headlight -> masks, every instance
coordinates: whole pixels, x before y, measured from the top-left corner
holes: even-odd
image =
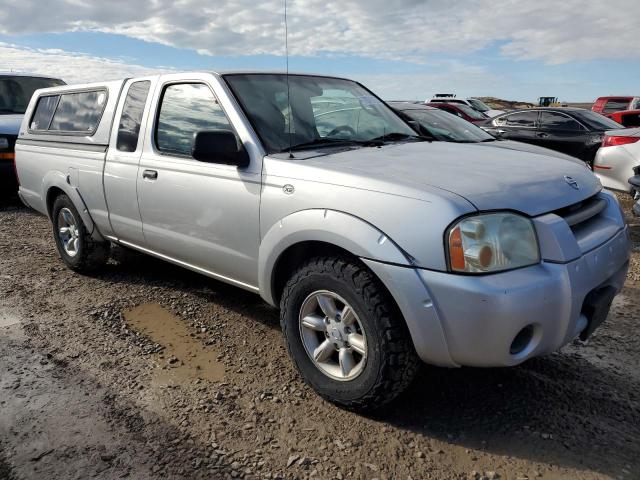
[[[9,142],[7,138],[5,137],[0,137],[0,150],[4,150],[9,148]]]
[[[449,266],[452,271],[478,274],[502,271],[532,265],[540,262],[539,248],[533,224],[529,219],[520,215],[509,213],[490,213],[467,217],[452,226],[447,235],[448,246]]]

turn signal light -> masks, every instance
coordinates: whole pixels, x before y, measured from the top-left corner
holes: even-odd
[[[15,159],[15,153],[0,153],[0,160],[7,160],[14,161]]]
[[[462,271],[465,269],[466,262],[465,261],[464,249],[462,239],[462,235],[460,227],[456,227],[455,229],[451,231],[449,242],[449,251],[451,267],[455,270]]]
[[[602,143],[602,147],[617,146],[634,143],[640,141],[640,137],[633,136],[613,136],[605,135]]]

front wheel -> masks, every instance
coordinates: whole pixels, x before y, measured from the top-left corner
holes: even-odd
[[[281,302],[281,323],[287,346],[293,361],[303,378],[315,391],[328,400],[348,408],[362,410],[373,409],[391,401],[411,383],[418,369],[419,361],[412,344],[407,327],[389,295],[376,277],[362,265],[351,258],[315,258],[297,270],[285,286]]]
[[[52,211],[52,218],[53,232],[56,245],[62,259],[67,266],[76,271],[87,272],[95,270],[105,264],[109,258],[110,246],[108,242],[96,241],[92,239],[71,199],[67,195],[61,194],[55,199]]]

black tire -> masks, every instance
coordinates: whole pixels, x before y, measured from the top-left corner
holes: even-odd
[[[350,258],[320,257],[311,260],[299,268],[286,283],[281,300],[281,324],[287,347],[293,362],[303,378],[317,393],[327,400],[351,410],[373,410],[393,400],[409,386],[418,370],[420,362],[412,343],[406,324],[389,294],[377,278],[364,266]],[[300,332],[299,319],[301,306],[309,295],[319,290],[327,290],[337,294],[348,302],[357,314],[367,338],[367,360],[360,374],[351,380],[336,380],[325,374],[316,366],[305,349]]]
[[[85,273],[94,271],[103,266],[108,261],[110,252],[110,243],[102,241],[94,241],[89,234],[78,212],[70,198],[66,194],[61,194],[55,199],[52,210],[52,222],[54,239],[59,253],[65,264],[70,268],[76,271]],[[78,234],[78,244],[77,253],[73,256],[68,254],[65,250],[62,239],[58,233],[60,229],[59,221],[60,211],[66,208],[70,211],[76,223]]]

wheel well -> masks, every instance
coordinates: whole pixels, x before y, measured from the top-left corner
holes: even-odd
[[[287,248],[280,256],[275,264],[272,276],[272,295],[276,305],[279,305],[284,286],[295,270],[311,258],[318,257],[325,257],[330,256],[348,258],[359,264],[363,268],[369,271],[373,276],[377,278],[377,276],[360,258],[349,251],[343,248],[330,243],[319,241],[307,241],[298,243]],[[381,280],[380,285],[386,290],[395,307],[399,309],[393,297]]]
[[[50,219],[52,216],[52,211],[54,202],[57,197],[65,193],[63,190],[57,187],[52,187],[47,191],[46,200],[46,206]]]
[[[327,256],[337,256],[348,257],[361,263],[358,258],[350,252],[340,247],[329,243],[318,241],[306,241],[298,243],[287,248],[280,256],[276,262],[272,276],[272,293],[274,301],[279,304],[282,292],[287,281],[291,276],[295,270],[308,260],[314,257]]]

